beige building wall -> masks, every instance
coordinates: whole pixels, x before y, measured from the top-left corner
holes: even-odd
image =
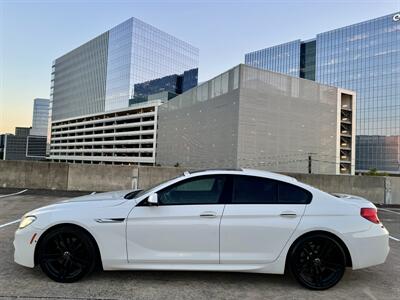
[[[354,148],[354,143],[350,143],[349,160],[343,164],[340,158],[341,148],[341,102],[343,90],[333,87],[319,84],[315,82],[255,68],[245,65],[240,65],[173,99],[159,107],[159,121],[157,143],[156,163],[165,166],[179,165],[194,168],[226,167],[231,168],[244,167],[262,169],[279,172],[288,172],[307,173],[309,169],[309,157],[311,157],[311,169],[313,173],[326,174],[354,173]],[[350,122],[351,132],[355,132],[354,123]],[[341,167],[346,167],[347,171],[341,171]],[[347,91],[353,98],[354,93]],[[355,138],[350,133],[350,140]]]
[[[157,138],[156,163],[165,166],[188,166],[194,168],[232,168],[237,167],[238,118],[239,102],[238,70],[233,69],[209,81],[204,83],[197,87],[170,100],[159,107],[159,114]]]

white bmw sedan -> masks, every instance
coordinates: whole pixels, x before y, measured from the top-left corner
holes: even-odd
[[[355,270],[383,263],[389,252],[388,232],[378,219],[376,207],[370,202],[359,197],[332,195],[302,183],[293,178],[263,171],[245,170],[212,170],[187,173],[146,190],[113,192],[84,196],[36,209],[24,215],[14,237],[15,262],[31,268],[37,265],[53,280],[61,282],[74,282],[91,272],[96,266],[105,270],[151,270],[232,271],[282,274],[289,270],[302,286],[312,289],[326,289],[335,285],[342,277],[347,266]]]

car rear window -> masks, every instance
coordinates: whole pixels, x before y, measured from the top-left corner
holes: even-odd
[[[294,185],[288,183],[280,182],[279,185],[279,203],[286,204],[307,204],[311,202],[312,194],[308,191],[304,189]]]
[[[266,178],[251,176],[234,176],[233,190],[232,203],[235,204],[307,204],[311,202],[312,194],[308,191],[300,187],[288,183]]]

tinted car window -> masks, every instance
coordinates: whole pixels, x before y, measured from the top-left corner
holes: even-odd
[[[232,203],[241,204],[307,204],[311,202],[312,194],[308,191],[300,187],[288,183],[266,178],[250,176],[234,176],[233,183],[233,192]]]
[[[225,176],[202,176],[195,178],[182,181],[184,182],[179,182],[158,192],[159,200],[159,205],[183,205],[206,204],[218,204],[223,191],[225,180]]]
[[[248,176],[234,176],[234,182],[233,187],[234,187],[232,203],[240,204],[268,204],[277,203],[278,195],[278,182],[276,181],[258,177]]]
[[[310,203],[312,197],[311,193],[301,188],[288,183],[280,182],[279,185],[279,203],[286,204],[306,204]]]
[[[194,180],[178,185],[175,189],[175,191],[188,191],[205,192],[210,191],[212,190],[215,183],[216,178],[203,178],[205,179]]]

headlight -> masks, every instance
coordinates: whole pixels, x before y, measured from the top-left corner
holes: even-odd
[[[34,216],[24,216],[21,221],[19,225],[19,229],[22,229],[26,227],[32,223],[36,220],[36,217]]]

